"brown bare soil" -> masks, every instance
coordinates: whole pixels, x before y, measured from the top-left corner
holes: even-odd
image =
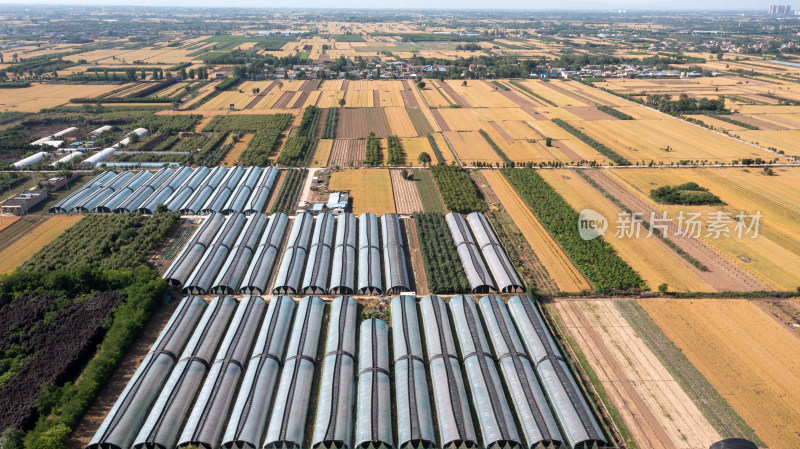
[[[383,138],[393,134],[383,107],[381,108],[341,108],[339,112],[336,135],[337,137],[346,138],[365,138],[373,131],[378,138]]]
[[[249,102],[243,109],[247,110],[252,109],[276,86],[277,84],[273,82],[264,89]],[[203,128],[198,128],[201,129]]]
[[[431,109],[430,111],[433,116],[443,132],[448,132],[452,131],[452,130],[447,123],[447,122],[441,114],[439,110],[437,109]]]
[[[634,380],[642,380],[631,376],[633,370],[626,371],[612,352],[598,329],[588,319],[576,300],[561,300],[556,303],[556,308],[570,332],[589,362],[609,396],[616,406],[624,421],[641,449],[663,449],[678,448],[643,397],[634,385]],[[648,379],[647,373],[638,373]],[[642,343],[642,351],[647,350],[646,346]]]
[[[493,121],[488,122],[493,128],[503,139],[508,140],[514,140],[513,137],[508,134],[505,129],[502,128],[498,123]]]
[[[405,220],[409,248],[409,252],[416,289],[416,293],[419,295],[425,295],[429,294],[427,287],[427,280],[424,268],[424,264],[422,258],[417,234],[416,225],[412,220]]]
[[[310,94],[310,93],[306,91],[302,91],[300,95],[296,98],[291,107],[291,108],[296,109],[302,108],[304,105]]]
[[[471,106],[468,102],[455,91],[447,82],[443,81],[435,81],[431,80],[431,82],[436,82],[443,91],[452,99],[453,103],[457,104],[463,108],[470,108]]]
[[[588,120],[592,121],[597,120],[617,120],[616,118],[599,110],[594,107],[576,106],[571,107],[564,107],[563,109],[577,116],[583,120]]]
[[[271,109],[287,109],[291,101],[295,94],[294,90],[293,91],[285,92],[281,94],[281,96],[272,107]]]
[[[328,163],[329,167],[360,167],[364,162],[366,155],[366,139],[335,139]]]
[[[411,82],[407,80],[403,80],[403,83],[406,89],[400,91],[400,94],[403,100],[405,107],[418,108],[420,106],[413,91],[413,86],[411,86]]]
[[[424,211],[421,199],[416,185],[416,181],[402,179],[401,170],[390,170],[390,175],[396,208],[398,214],[411,214],[415,212],[422,212]]]
[[[317,87],[319,83],[319,81],[315,80],[305,80],[299,89],[299,91],[306,92],[311,92],[317,90]]]
[[[707,267],[708,271],[698,271],[699,276],[718,291],[743,291],[770,290],[766,285],[741,269],[725,257],[707,245],[701,239],[691,238],[672,238],[671,240],[678,246]],[[604,189],[620,201],[629,209],[635,212],[642,212],[642,217],[649,217],[651,212],[659,213],[643,200],[598,170],[586,170],[587,174]],[[668,235],[675,235],[678,230],[678,224],[673,220],[669,225]]]

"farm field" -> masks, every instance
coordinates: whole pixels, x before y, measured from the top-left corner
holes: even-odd
[[[323,167],[327,166],[332,152],[334,141],[333,139],[320,139],[318,143],[314,154],[311,159],[311,167]]]
[[[0,231],[1,231],[7,228],[20,219],[20,217],[19,216],[11,215],[7,215],[3,214],[0,218]]]
[[[229,167],[236,164],[238,162],[241,155],[245,150],[247,146],[252,139],[255,134],[244,134],[239,141],[234,144],[230,151],[227,152],[225,156],[221,161],[221,165],[227,166]]]
[[[405,154],[406,165],[415,166],[424,165],[419,162],[419,155],[424,152],[428,154],[435,164],[435,156],[431,146],[427,137],[412,137],[408,138],[399,138]]]
[[[380,215],[387,213],[396,213],[395,204],[389,170],[385,169],[356,169],[338,171],[332,174],[329,184],[329,190],[349,190],[352,200],[353,213],[359,215],[363,213],[370,212]]]
[[[769,448],[796,448],[800,443],[800,436],[796,431],[800,416],[797,406],[800,401],[800,366],[796,362],[800,356],[800,340],[762,311],[754,304],[745,300],[728,299],[722,300],[685,300],[652,299],[638,301],[641,305],[665,333],[753,429]]]
[[[396,207],[396,212],[400,214],[411,214],[415,212],[424,212],[423,205],[418,188],[419,182],[414,179],[408,180],[403,178],[401,174],[401,170],[390,170],[390,174],[393,194]]]
[[[0,111],[37,112],[45,108],[50,108],[68,103],[71,98],[82,97],[94,97],[112,91],[120,86],[114,85],[106,85],[102,84],[94,85],[39,84],[34,84],[29,87],[13,89],[4,89],[0,98]]]
[[[621,414],[626,425],[640,448],[667,448],[690,449],[707,447],[721,438],[677,382],[615,307],[614,300],[577,301],[568,299],[557,300],[555,306],[565,325],[592,367],[600,382]]]
[[[549,275],[556,283],[560,291],[571,292],[577,292],[591,289],[591,285],[553,239],[542,226],[527,206],[517,194],[500,172],[495,170],[480,170],[483,176],[503,207],[512,218],[534,251]]]
[[[665,282],[670,289],[676,291],[714,291],[711,285],[702,279],[699,270],[680,257],[660,240],[653,236],[646,238],[648,231],[642,226],[639,237],[617,234],[616,226],[618,214],[623,211],[583,179],[574,170],[559,169],[542,171],[541,176],[577,211],[592,209],[604,216],[609,223],[608,228],[603,237],[616,251],[649,285],[652,290]]]
[[[20,235],[9,245],[3,248],[0,252],[0,273],[6,273],[15,269],[21,265],[56,237],[82,219],[83,215],[74,215],[70,216],[53,216],[40,223],[36,223],[33,227],[24,227],[25,233]],[[6,232],[13,230],[7,229]]]
[[[334,139],[327,164],[329,167],[360,167],[364,162],[366,155],[366,139]]]
[[[765,176],[756,169],[643,169],[630,173],[623,170],[607,170],[611,177],[625,185],[643,201],[658,211],[666,211],[669,217],[675,219],[680,211],[698,213],[705,218],[710,213],[722,212],[734,217],[741,211],[752,214],[759,210],[761,216],[758,238],[750,238],[753,234],[745,235],[739,240],[734,223],[728,225],[730,239],[721,234],[719,239],[704,230],[701,237],[704,242],[725,256],[738,267],[774,289],[793,290],[800,284],[800,242],[795,237],[800,231],[800,207],[792,199],[800,195],[800,170],[793,167],[776,168],[774,176]],[[719,206],[673,206],[656,204],[649,196],[650,190],[665,185],[677,185],[688,182],[695,182],[719,197],[727,205]]]

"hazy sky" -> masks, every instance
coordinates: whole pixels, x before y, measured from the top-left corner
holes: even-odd
[[[511,9],[534,10],[595,9],[673,10],[681,9],[708,10],[767,10],[769,3],[790,4],[785,0],[664,0],[573,0],[551,1],[521,0],[458,0],[344,0],[334,3],[328,0],[236,0],[220,2],[219,0],[0,0],[0,4],[64,4],[73,5],[80,4],[100,6],[121,5],[162,6],[232,7],[315,8],[329,8],[333,5],[340,8],[433,9]]]

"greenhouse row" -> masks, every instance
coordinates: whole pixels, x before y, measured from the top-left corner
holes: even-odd
[[[504,293],[518,293],[524,291],[523,285],[490,224],[482,213],[474,212],[468,215],[466,219],[460,213],[452,212],[446,215],[446,222],[456,246],[456,250],[464,268],[472,293],[487,293],[492,290]]]
[[[377,318],[360,319],[359,304],[351,296],[339,296],[327,303],[315,295],[296,300],[286,296],[275,296],[268,302],[257,296],[247,296],[239,301],[227,296],[215,297],[208,302],[194,295],[184,298],[88,445],[87,449],[176,448],[193,446],[207,448],[278,448],[461,447],[588,448],[605,445],[605,436],[536,306],[527,296],[515,296],[506,304],[498,296],[484,296],[478,303],[463,294],[446,301],[437,296],[426,296],[419,301],[413,296],[394,296],[390,306],[391,324]]]
[[[408,253],[400,219],[396,214],[385,214],[379,219],[372,213],[363,214],[357,219],[351,214],[334,215],[325,213],[314,216],[308,213],[297,214],[289,227],[289,217],[281,213],[267,217],[261,213],[247,215],[236,212],[226,216],[221,213],[211,213],[190,238],[164,275],[171,285],[182,288],[184,294],[301,294],[397,294],[411,289],[408,267]]]
[[[193,168],[188,167],[172,168],[166,167],[156,172],[146,171],[125,171],[118,173],[107,171],[97,176],[49,209],[49,213],[79,213],[86,212],[109,213],[154,213],[160,205],[171,211],[178,211],[186,215],[220,213],[227,214],[241,212],[248,215],[265,210],[279,173],[276,168],[251,167],[247,169],[237,166],[232,168],[217,167],[213,169],[206,167]]]

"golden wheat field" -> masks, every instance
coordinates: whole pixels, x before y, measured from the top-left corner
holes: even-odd
[[[75,224],[84,217],[81,215],[70,215],[66,216],[51,216],[45,221],[17,240],[0,253],[0,273],[6,273],[17,268],[63,232]]]
[[[351,192],[353,213],[357,215],[368,212],[378,214],[395,213],[395,206],[389,170],[385,169],[355,169],[334,172],[329,183],[330,190],[346,190]]]
[[[625,185],[659,211],[665,211],[676,221],[679,213],[700,213],[703,220],[708,219],[710,213],[722,213],[729,217],[734,217],[742,211],[750,215],[760,213],[758,238],[752,238],[754,232],[745,235],[746,227],[742,229],[742,238],[737,237],[735,218],[725,219],[728,238],[724,232],[716,238],[716,233],[704,228],[701,237],[706,242],[737,265],[774,289],[793,290],[800,284],[800,244],[796,237],[800,232],[800,205],[794,199],[800,197],[800,169],[792,167],[774,168],[775,176],[766,176],[758,169],[669,169],[609,170],[608,174]],[[720,198],[727,205],[719,206],[685,206],[656,204],[649,196],[651,190],[666,185],[677,185],[694,181]],[[744,224],[750,225],[753,219],[747,219]]]
[[[0,111],[38,112],[42,109],[55,107],[68,103],[71,98],[86,97],[95,97],[119,88],[119,85],[80,85],[58,84],[44,84],[34,83],[30,87],[11,89],[3,89],[0,99]]]
[[[789,449],[800,447],[800,435],[797,431],[797,424],[800,420],[800,363],[800,340],[752,302],[740,299],[702,300],[644,299],[638,301],[663,331],[678,347],[734,409],[755,431],[768,447],[775,449]]]
[[[591,209],[600,213],[608,220],[609,226],[603,237],[616,251],[647,283],[650,288],[654,289],[663,283],[677,291],[714,291],[713,287],[701,278],[697,270],[660,240],[654,236],[647,238],[648,230],[641,226],[639,237],[616,232],[617,217],[623,211],[581,177],[573,170],[559,169],[542,171],[541,176],[577,211]]]

